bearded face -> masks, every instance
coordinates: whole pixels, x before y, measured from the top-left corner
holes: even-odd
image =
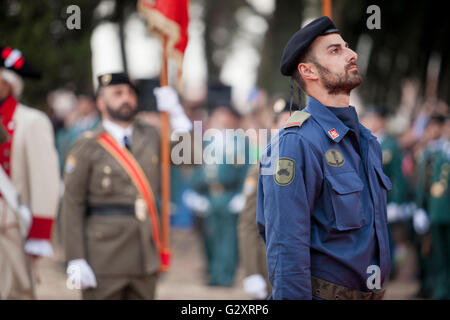
[[[113,120],[120,122],[131,122],[134,118],[138,111],[137,102],[137,98],[136,93],[130,85],[126,84],[118,84],[116,85],[112,85],[102,88],[99,94],[99,108],[102,113],[107,116]]]
[[[313,62],[317,68],[319,73],[320,79],[325,88],[327,89],[329,94],[335,95],[343,93],[346,94],[350,94],[350,91],[356,87],[362,82],[362,78],[357,68],[353,66],[357,66],[355,62],[351,62],[347,64],[342,72],[334,73],[327,68],[316,61]]]
[[[132,106],[128,103],[124,103],[119,106],[118,108],[114,108],[106,102],[106,110],[109,116],[114,120],[124,122],[131,122],[134,118],[138,111],[136,106]]]

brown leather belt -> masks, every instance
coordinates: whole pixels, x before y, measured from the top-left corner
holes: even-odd
[[[360,291],[351,289],[338,285],[332,283],[315,277],[311,276],[312,294],[314,296],[326,300],[380,300],[383,298],[385,290],[384,289],[374,290],[367,292]]]

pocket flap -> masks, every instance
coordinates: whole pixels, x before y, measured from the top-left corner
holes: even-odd
[[[380,180],[385,189],[390,190],[392,189],[392,184],[389,178],[389,177],[386,176],[382,170],[382,168],[380,167],[375,167],[375,169]]]
[[[346,194],[363,190],[363,184],[360,178],[356,172],[347,172],[334,175],[329,175],[325,177],[329,182],[333,190],[339,194]]]

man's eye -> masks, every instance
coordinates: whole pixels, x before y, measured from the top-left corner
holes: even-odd
[[[334,54],[335,53],[337,53],[338,49],[334,49],[330,52]]]

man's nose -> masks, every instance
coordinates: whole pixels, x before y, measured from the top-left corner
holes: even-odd
[[[356,62],[358,57],[357,53],[351,49],[349,47],[348,49],[348,57],[347,62]]]
[[[124,100],[130,104],[133,104],[135,99],[135,95],[134,92],[126,92],[124,95]]]

